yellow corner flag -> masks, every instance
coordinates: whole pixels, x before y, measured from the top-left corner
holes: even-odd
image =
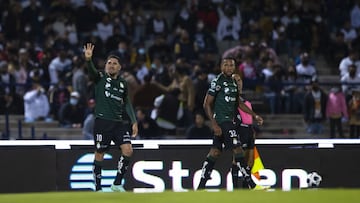
[[[255,145],[254,148],[254,162],[251,172],[259,181],[260,179],[259,170],[264,169],[264,166],[262,162],[257,149]]]

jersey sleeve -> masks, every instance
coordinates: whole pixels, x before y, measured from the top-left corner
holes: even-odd
[[[210,86],[208,90],[208,94],[212,96],[216,96],[216,95],[221,89],[221,88],[220,84],[219,84],[217,79],[213,79],[210,84]]]
[[[126,87],[125,90],[124,94],[125,104],[125,109],[130,119],[132,124],[136,123],[137,122],[135,112],[133,106],[129,97],[128,93],[129,89],[128,91],[129,86],[128,88],[128,84],[124,79],[124,83]]]
[[[92,61],[93,60],[89,60],[88,62],[87,60],[87,67],[89,75],[90,80],[91,80],[95,82],[97,82],[100,78],[100,74],[95,67]]]

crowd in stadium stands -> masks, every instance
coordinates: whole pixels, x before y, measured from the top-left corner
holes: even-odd
[[[87,116],[92,116],[93,97],[92,84],[88,78],[81,47],[87,42],[95,43],[94,60],[97,67],[103,67],[106,56],[111,53],[121,57],[122,67],[121,75],[129,82],[130,96],[137,111],[141,138],[153,138],[152,134],[173,133],[176,127],[189,128],[194,125],[195,117],[198,113],[203,114],[203,98],[213,77],[219,73],[219,59],[223,56],[231,56],[237,59],[239,73],[244,81],[244,89],[263,94],[271,114],[284,113],[304,113],[306,122],[320,122],[328,118],[343,119],[348,116],[340,111],[326,116],[326,102],[318,103],[320,96],[313,91],[313,83],[320,77],[315,57],[320,55],[325,57],[328,67],[344,84],[336,88],[345,95],[346,108],[350,116],[359,113],[357,105],[351,105],[360,81],[360,62],[359,58],[360,38],[360,1],[322,0],[244,0],[240,1],[230,0],[77,0],[2,0],[0,6],[0,113],[23,114],[28,122],[39,120],[56,120],[64,127],[82,128]],[[335,100],[324,90],[325,101]],[[304,112],[304,104],[311,106],[312,112]],[[354,122],[354,132],[359,131],[360,122]]]

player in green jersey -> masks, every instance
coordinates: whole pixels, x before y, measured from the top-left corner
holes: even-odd
[[[123,177],[127,170],[133,151],[131,143],[131,137],[135,137],[138,132],[138,126],[133,108],[128,96],[128,86],[126,80],[119,76],[121,68],[120,58],[114,55],[111,55],[107,57],[104,71],[98,71],[93,64],[92,60],[94,45],[88,42],[84,47],[84,54],[86,61],[90,78],[95,84],[95,99],[96,103],[95,110],[94,138],[95,148],[95,157],[93,170],[95,181],[95,187],[96,191],[102,190],[101,183],[101,173],[103,162],[105,152],[109,150],[112,140],[115,144],[115,146],[121,148],[121,155],[118,162],[117,175],[111,187],[112,191],[125,192],[122,182]],[[124,122],[125,113],[127,113],[131,121],[132,127],[132,135],[130,135],[130,126]]]
[[[207,181],[210,179],[211,173],[216,161],[220,155],[223,149],[223,144],[226,149],[232,149],[236,165],[238,166],[240,171],[244,174],[245,180],[251,188],[255,188],[256,185],[251,178],[250,172],[244,158],[244,150],[242,149],[240,139],[236,131],[236,127],[234,122],[235,116],[235,111],[238,106],[244,106],[239,99],[239,94],[236,81],[232,77],[235,70],[235,60],[232,58],[224,58],[221,62],[221,73],[212,81],[209,89],[204,101],[204,108],[211,123],[213,131],[214,131],[213,144],[203,164],[201,178],[197,189],[204,189]],[[263,122],[262,118],[249,109],[246,110],[257,120],[258,124]]]

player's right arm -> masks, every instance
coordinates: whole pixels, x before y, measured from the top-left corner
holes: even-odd
[[[90,79],[94,81],[98,81],[100,77],[99,73],[95,67],[92,61],[93,52],[94,48],[94,45],[92,43],[88,43],[84,46],[83,51],[84,49],[84,54],[88,69]]]
[[[212,108],[214,103],[215,97],[211,95],[207,94],[205,97],[203,106],[206,113],[208,117],[211,122],[212,127],[215,135],[217,136],[221,136],[222,132],[220,127],[217,123],[214,117],[214,113]]]

